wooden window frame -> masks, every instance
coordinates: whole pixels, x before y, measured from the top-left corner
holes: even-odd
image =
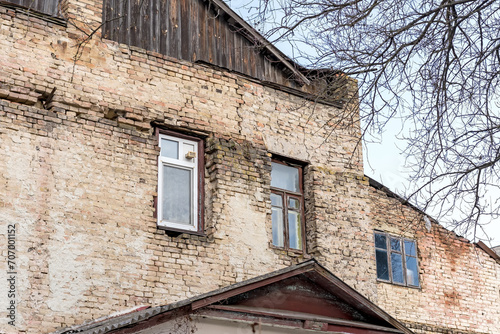
[[[374,237],[375,259],[377,266],[377,259],[376,254],[377,250],[386,251],[387,255],[387,262],[388,266],[389,280],[386,280],[378,277],[378,273],[376,273],[377,277],[377,281],[413,288],[420,288],[420,283],[419,266],[418,257],[417,250],[418,252],[417,244],[416,240],[393,235],[380,231],[374,231]],[[402,283],[394,281],[393,277],[391,253],[401,254],[402,258],[403,278],[404,282]],[[416,259],[416,273],[418,281],[418,285],[408,284],[407,269],[406,257],[408,256]],[[376,246],[375,237],[376,234],[386,236],[386,249],[383,249]],[[413,243],[415,247],[415,255],[407,255],[405,248],[405,240]],[[391,239],[396,239],[400,241],[401,251],[392,250],[391,245]]]
[[[190,135],[169,130],[157,129],[156,133],[158,146],[161,148],[161,139],[176,139],[180,142],[189,142],[196,145],[196,158],[195,167],[192,168],[193,172],[193,182],[191,188],[193,192],[193,202],[191,206],[191,213],[193,216],[193,225],[185,228],[173,223],[166,222],[162,220],[162,210],[161,205],[163,197],[162,182],[162,173],[164,165],[176,166],[176,163],[166,163],[162,161],[161,150],[158,154],[158,196],[155,202],[155,213],[157,220],[157,227],[162,230],[174,232],[174,234],[178,234],[185,233],[199,235],[204,235],[204,158],[204,139]],[[178,166],[182,166],[180,163]]]
[[[273,158],[271,162],[295,168],[298,170],[299,181],[298,179],[299,187],[299,192],[295,192],[271,186],[271,193],[281,195],[283,199],[283,207],[284,239],[284,246],[282,247],[275,245],[271,239],[270,245],[275,248],[302,254],[305,253],[306,246],[305,237],[305,214],[304,205],[303,170],[304,166],[294,162],[290,162],[289,160],[282,158]],[[289,197],[297,198],[299,199],[300,207],[299,213],[300,213],[301,236],[302,238],[301,249],[296,249],[289,246],[290,241],[289,238],[288,207],[287,201]]]

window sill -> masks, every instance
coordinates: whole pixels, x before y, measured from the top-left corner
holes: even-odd
[[[390,285],[399,287],[404,288],[409,288],[414,289],[421,290],[421,286],[417,286],[407,285],[403,284],[395,283],[392,282],[379,279],[377,279],[376,282],[379,283],[389,284]]]
[[[271,243],[269,243],[269,248],[275,251],[278,251],[289,256],[294,257],[308,257],[307,253],[303,250],[286,249],[284,248],[275,246]]]
[[[194,231],[178,229],[168,227],[158,226],[157,224],[157,229],[165,231],[165,235],[166,234],[171,237],[177,237],[182,234],[186,234],[200,236],[204,237],[208,235],[204,232],[198,231]]]

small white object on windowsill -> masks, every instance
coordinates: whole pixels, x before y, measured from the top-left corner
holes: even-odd
[[[432,225],[430,219],[426,216],[424,216],[425,226],[428,232],[432,231],[431,230]]]
[[[190,151],[186,153],[185,157],[188,159],[192,159],[196,157],[196,152]]]

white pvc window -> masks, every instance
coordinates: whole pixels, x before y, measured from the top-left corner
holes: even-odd
[[[198,142],[186,139],[168,135],[160,134],[159,139],[160,153],[158,171],[158,226],[177,230],[198,231],[198,177]]]

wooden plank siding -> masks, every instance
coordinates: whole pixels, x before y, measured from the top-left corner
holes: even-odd
[[[103,13],[104,22],[103,33],[104,38],[153,51],[172,57],[189,61],[203,61],[262,80],[288,86],[292,88],[301,88],[295,80],[291,79],[292,73],[276,59],[271,55],[264,53],[262,48],[258,48],[248,33],[245,34],[244,28],[237,26],[229,15],[209,1],[205,0],[104,0]]]
[[[7,1],[0,1],[3,3],[10,3],[16,5],[38,12],[52,16],[57,17],[61,17],[59,10],[59,0],[9,0]]]

